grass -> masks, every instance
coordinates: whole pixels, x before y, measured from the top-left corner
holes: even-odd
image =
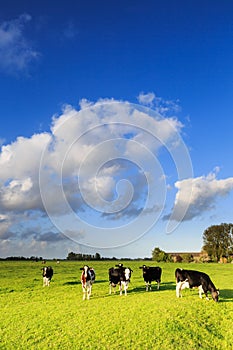
[[[233,278],[233,265],[209,264],[158,264],[163,268],[161,288],[158,292],[154,285],[153,292],[146,292],[142,276],[142,271],[138,268],[143,262],[123,262],[134,270],[129,288],[127,297],[119,296],[119,292],[109,295],[108,278],[108,268],[114,266],[112,262],[91,262],[97,274],[91,299],[83,301],[80,281],[80,269],[82,262],[62,262],[58,265],[54,262],[49,263],[55,271],[50,287],[42,287],[41,262],[13,262],[1,261],[0,265],[1,273],[0,298],[1,309],[0,318],[0,349],[38,349],[109,349],[176,349],[186,349],[190,350],[201,349],[217,349],[226,350],[233,349],[233,290],[232,286]],[[175,287],[174,270],[179,266],[184,268],[195,269],[208,273],[215,284],[220,290],[220,300],[218,304],[211,300],[199,299],[197,290],[183,290],[183,298],[177,299],[175,295]]]

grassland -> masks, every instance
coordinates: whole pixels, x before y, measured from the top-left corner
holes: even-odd
[[[49,263],[54,269],[54,275],[50,287],[42,287],[41,262],[13,262],[1,261],[0,266],[1,279],[0,290],[0,349],[14,350],[43,349],[121,349],[173,349],[186,350],[203,349],[208,350],[215,349],[228,350],[233,349],[233,264],[222,265],[218,264],[182,264],[183,268],[193,268],[208,273],[217,287],[220,288],[220,300],[217,304],[213,300],[199,299],[197,290],[183,290],[183,298],[177,299],[175,295],[174,269],[180,265],[171,263],[159,264],[163,270],[161,288],[158,292],[154,285],[153,292],[146,292],[140,268],[141,262],[123,262],[134,270],[127,297],[123,296],[108,294],[108,268],[113,266],[113,262],[91,262],[95,269],[97,276],[91,299],[83,301],[81,286],[79,279],[82,262],[62,262],[58,265],[54,262]]]

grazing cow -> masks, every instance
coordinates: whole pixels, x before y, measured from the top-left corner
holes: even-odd
[[[124,288],[125,295],[127,295],[127,291],[131,276],[131,274],[133,271],[132,269],[127,267],[123,267],[123,264],[119,264],[118,263],[117,268],[113,268],[113,267],[109,269],[109,284],[110,288],[109,290],[109,294],[111,294],[112,290],[112,286],[114,289],[114,294],[115,292],[116,285],[119,285],[120,295],[122,295],[122,285]]]
[[[206,294],[206,299],[208,299],[208,292],[210,292],[214,301],[216,302],[218,301],[219,291],[218,291],[208,275],[205,273],[193,270],[186,270],[177,268],[175,272],[176,282],[176,296],[179,297],[181,296],[181,290],[185,289],[186,288],[190,288],[197,287],[199,290],[199,297],[202,298],[202,293]]]
[[[82,268],[79,269],[82,270],[81,277],[81,281],[83,293],[83,300],[87,299],[91,299],[90,298],[92,291],[92,286],[95,280],[95,273],[94,269],[86,265]]]
[[[151,283],[152,281],[156,281],[157,283],[157,289],[161,288],[160,287],[161,278],[162,270],[160,267],[151,267],[144,265],[139,268],[143,270],[143,276],[146,287],[146,291],[148,291],[148,286],[152,291]]]
[[[48,267],[43,267],[42,270],[43,281],[43,285],[44,287],[46,286],[50,286],[50,282],[52,278],[53,274],[53,268],[50,266],[46,266]]]

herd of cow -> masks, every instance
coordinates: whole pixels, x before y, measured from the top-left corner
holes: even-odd
[[[219,292],[207,274],[199,271],[191,270],[187,270],[178,268],[175,270],[176,288],[176,296],[181,298],[181,291],[186,288],[191,288],[198,287],[200,299],[202,296],[203,292],[208,300],[208,293],[209,291],[214,301],[218,302]],[[123,287],[125,295],[127,295],[127,290],[130,282],[131,274],[133,271],[131,268],[123,266],[123,264],[119,264],[109,269],[109,293],[111,294],[113,288],[115,293],[116,286],[119,285],[120,293],[121,296]],[[81,269],[81,281],[83,293],[83,300],[90,299],[93,284],[95,280],[95,273],[94,269],[85,264]],[[157,282],[157,289],[159,289],[161,280],[162,270],[160,267],[151,267],[144,265],[139,268],[142,269],[143,277],[146,287],[146,291],[151,290],[151,285],[152,281]],[[49,286],[53,275],[53,270],[51,266],[42,267],[43,283],[44,286]]]

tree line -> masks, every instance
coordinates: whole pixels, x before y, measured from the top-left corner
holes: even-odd
[[[67,257],[66,259],[72,261],[76,260],[79,261],[89,261],[104,260],[102,261],[109,260],[119,261],[128,260],[152,260],[152,258],[146,258],[148,257],[142,258],[135,258],[135,259],[127,257],[122,258],[110,257],[102,257],[98,252],[93,255],[89,254],[85,254],[70,252]]]
[[[82,261],[86,261],[97,260],[101,260],[101,257],[99,253],[97,253],[94,255],[89,254],[85,254],[70,252],[69,254],[68,252],[67,260],[70,260],[75,261],[73,260]]]
[[[26,261],[24,260],[34,261],[39,262],[37,261],[42,261],[44,260],[43,257],[31,256],[32,257],[16,256],[11,256],[4,258],[0,258],[0,260],[4,260],[17,261]]]

